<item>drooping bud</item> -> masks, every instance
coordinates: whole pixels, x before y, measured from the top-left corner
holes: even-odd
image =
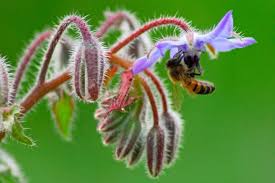
[[[116,143],[119,139],[121,135],[121,129],[117,129],[110,132],[104,133],[103,134],[102,138],[103,142],[104,145],[108,145]]]
[[[57,45],[55,50],[53,54],[53,58],[54,62],[51,64],[55,67],[53,68],[55,73],[59,72],[63,70],[68,67],[70,63],[70,59],[72,52],[73,49],[76,43],[75,42],[72,38],[66,35],[64,35],[61,39],[59,43]]]
[[[141,159],[144,152],[146,141],[146,139],[143,133],[141,134],[140,134],[138,139],[137,139],[132,151],[131,152],[128,156],[127,160],[128,164],[128,166],[133,166],[137,164]]]
[[[174,112],[164,112],[161,117],[161,121],[163,122],[163,125],[167,134],[166,135],[166,140],[165,163],[168,165],[170,165],[176,158],[177,153],[179,149],[180,144],[181,132],[182,134],[181,125],[181,120],[178,114]]]
[[[139,121],[129,121],[129,122],[123,131],[119,142],[116,149],[116,158],[118,159],[122,159],[126,157],[131,151],[135,145],[140,135],[142,127]]]
[[[148,117],[148,115],[149,105],[146,97],[142,97],[143,100],[141,108],[139,115],[139,122],[140,122],[142,127],[141,132],[131,152],[128,156],[127,161],[128,166],[130,167],[136,165],[142,158],[142,156],[144,152],[146,144],[146,138],[147,132],[146,121]]]
[[[105,63],[105,59],[104,50],[99,42],[94,38],[89,44],[85,43],[81,44],[78,49],[77,49],[73,59],[74,61],[74,69],[73,74],[74,78],[73,82],[74,82],[73,86],[78,97],[87,101],[96,101],[99,96],[103,82],[104,75],[106,66]]]
[[[149,172],[152,177],[157,177],[161,172],[163,168],[165,155],[165,133],[163,129],[162,130],[160,126],[153,126],[151,130],[149,132],[147,138],[147,164]]]
[[[0,106],[2,106],[2,107],[7,105],[8,101],[9,93],[9,87],[10,89],[9,82],[9,75],[7,66],[5,62],[5,60],[4,58],[0,58]]]
[[[95,39],[88,45],[84,45],[84,61],[86,62],[87,72],[87,80],[88,100],[90,100],[95,101],[99,96],[101,88],[103,83],[102,84],[104,74],[105,66],[105,58],[104,51],[100,43]]]
[[[119,127],[124,123],[127,117],[127,115],[121,115],[120,112],[116,111],[114,111],[106,118],[105,118],[99,123],[97,128],[99,132],[109,132]]]

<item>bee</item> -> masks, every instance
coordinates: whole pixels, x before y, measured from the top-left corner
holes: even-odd
[[[168,69],[168,74],[169,76],[171,81],[175,83],[179,83],[191,93],[203,95],[207,94],[211,94],[215,89],[215,87],[212,83],[205,81],[196,80],[194,76],[198,76],[202,75],[202,70],[199,63],[199,55],[193,53],[191,54],[183,51],[179,51],[174,57],[168,60],[166,65]]]

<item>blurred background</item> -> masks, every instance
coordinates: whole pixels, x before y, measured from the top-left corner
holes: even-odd
[[[236,28],[247,36],[253,36],[259,43],[255,45],[228,53],[220,54],[218,60],[210,61],[208,56],[204,55],[201,62],[205,72],[203,78],[215,83],[217,89],[213,95],[192,97],[185,95],[181,112],[185,120],[185,128],[182,146],[179,157],[174,166],[166,170],[164,174],[157,180],[150,180],[146,174],[143,163],[133,170],[126,168],[125,164],[114,160],[112,150],[103,146],[99,135],[96,131],[96,122],[92,116],[96,106],[79,103],[73,133],[73,141],[68,143],[61,139],[57,133],[49,112],[46,100],[42,102],[25,118],[26,122],[24,126],[30,128],[28,132],[36,141],[37,147],[29,148],[12,141],[4,146],[18,161],[28,179],[31,183],[47,183],[51,182],[68,183],[82,182],[121,183],[139,183],[152,182],[169,183],[173,182],[206,183],[275,183],[275,86],[275,78],[274,74],[275,62],[273,57],[275,36],[274,22],[275,14],[275,0],[251,1],[230,0],[226,1],[212,0],[159,0],[155,1],[141,0],[136,1],[122,0],[76,0],[49,0],[45,1],[27,0],[22,1],[16,0],[13,1],[2,1],[0,8],[1,27],[0,32],[0,52],[10,60],[13,66],[16,63],[25,46],[33,36],[33,34],[54,25],[60,17],[76,12],[82,15],[88,15],[93,29],[103,20],[103,12],[108,9],[114,10],[127,9],[134,12],[143,21],[165,15],[173,16],[175,15],[182,16],[199,29],[208,29],[218,22],[227,11],[232,9]],[[166,72],[163,68],[161,72]]]

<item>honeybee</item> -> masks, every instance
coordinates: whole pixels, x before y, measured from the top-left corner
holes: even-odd
[[[215,89],[215,87],[212,83],[205,81],[196,80],[194,76],[199,76],[202,74],[202,70],[199,63],[199,55],[197,54],[191,54],[183,51],[179,51],[174,57],[168,60],[166,65],[168,69],[168,73],[170,78],[172,82],[177,83],[179,83],[191,93],[203,95],[207,94],[211,94]]]

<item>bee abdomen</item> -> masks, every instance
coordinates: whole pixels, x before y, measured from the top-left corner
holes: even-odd
[[[189,84],[189,91],[190,89],[192,93],[200,94],[201,95],[210,94],[215,90],[215,86],[211,83],[205,81],[201,81],[193,79]]]

